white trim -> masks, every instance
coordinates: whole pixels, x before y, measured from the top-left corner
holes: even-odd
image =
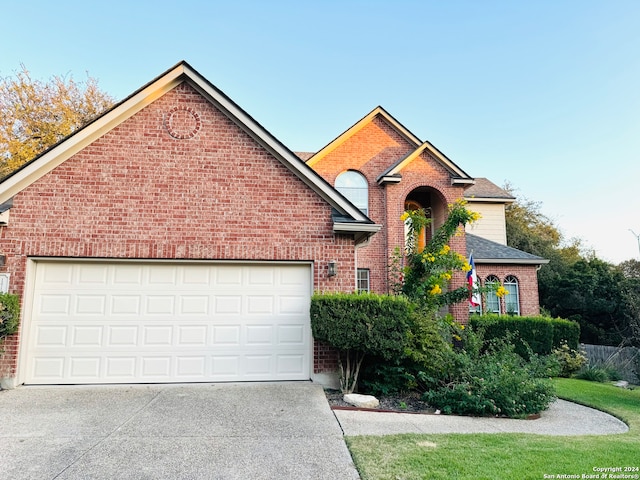
[[[353,205],[341,196],[321,177],[222,92],[212,85],[185,62],[181,62],[170,70],[105,114],[78,131],[8,178],[0,184],[0,203],[5,202],[109,131],[183,82],[187,81],[247,133],[275,156],[286,167],[333,207],[360,222],[369,222],[369,218]]]

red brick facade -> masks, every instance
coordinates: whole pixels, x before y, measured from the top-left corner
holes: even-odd
[[[535,316],[540,314],[537,272],[536,266],[510,265],[489,265],[477,264],[477,271],[478,279],[483,286],[488,276],[496,276],[502,284],[508,276],[516,277],[518,283],[520,316]],[[501,301],[502,311],[506,311],[505,302],[504,297]]]
[[[291,164],[279,146],[237,118],[249,119],[223,113],[227,99],[197,78],[195,83],[182,82],[149,100],[142,109],[100,132],[100,136],[18,190],[9,190],[6,179],[0,185],[13,200],[9,225],[0,227],[0,250],[7,258],[2,271],[11,274],[10,291],[24,298],[30,258],[54,257],[69,258],[265,261],[300,261],[313,263],[313,289],[320,291],[354,291],[356,267],[369,269],[371,292],[389,293],[393,281],[389,266],[395,248],[405,246],[405,226],[400,218],[407,201],[415,201],[431,211],[435,228],[445,220],[448,205],[464,196],[464,183],[452,181],[452,169],[432,150],[424,149],[400,168],[401,182],[380,182],[380,175],[420,148],[420,141],[384,115],[375,115],[322,150],[309,164],[314,171],[309,176]],[[369,187],[368,217],[382,228],[365,246],[356,245],[356,235],[337,231],[332,214],[337,202],[353,217],[365,217],[318,178],[317,174],[333,186],[337,175],[352,168],[365,176]],[[478,277],[514,275],[520,283],[521,314],[538,314],[536,266],[478,265]],[[7,338],[0,362],[0,378],[16,376],[20,333]],[[336,371],[336,352],[323,344],[314,345],[314,373]],[[461,323],[468,320],[467,302],[451,307],[451,312]],[[466,256],[466,241],[464,235],[452,239],[451,248]],[[328,262],[338,261],[339,275],[328,276]],[[451,281],[456,285],[464,283],[464,275],[458,272]],[[210,92],[223,108],[200,91]],[[314,178],[323,184],[318,188]]]
[[[357,263],[359,268],[370,269],[370,290],[379,293],[389,293],[394,283],[393,272],[388,269],[396,247],[403,247],[405,242],[405,227],[400,218],[405,209],[405,201],[415,200],[424,208],[430,209],[433,220],[433,229],[444,223],[448,205],[464,197],[465,184],[452,181],[452,173],[436,156],[439,152],[432,153],[401,133],[401,127],[382,112],[365,121],[357,124],[331,144],[309,159],[309,164],[330,183],[334,185],[337,175],[348,170],[354,170],[362,174],[367,179],[369,190],[369,216],[375,222],[383,225],[382,230],[374,236],[369,245],[357,250]],[[514,275],[519,280],[520,306],[522,316],[539,314],[537,275],[537,265],[513,265],[486,264],[478,267],[478,278],[484,278],[490,274],[498,276],[502,282],[507,275]],[[418,149],[419,153],[399,169],[401,179],[397,182],[379,182],[380,176]],[[468,322],[469,308],[467,301],[449,307],[450,313],[461,323]],[[463,255],[468,256],[464,234],[451,239],[451,248]],[[463,272],[455,272],[452,285],[462,285],[466,280]]]
[[[334,234],[330,206],[270,153],[190,86],[183,83],[116,127],[14,196],[9,226],[0,227],[0,250],[7,257],[3,271],[11,274],[11,293],[23,295],[28,257],[52,257],[158,259],[269,260],[314,262],[314,289],[328,291],[353,291],[355,283],[355,253],[353,236]],[[5,341],[0,377],[13,377],[16,373],[19,333]],[[167,127],[167,115],[177,109],[191,114],[197,134],[192,135],[178,124],[173,130],[187,132],[176,139]],[[341,267],[337,276],[327,276],[327,263],[335,259]],[[322,367],[322,354],[317,354],[318,366]]]

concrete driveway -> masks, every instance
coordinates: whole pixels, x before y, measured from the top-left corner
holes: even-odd
[[[340,427],[328,405],[321,386],[306,382],[285,382],[281,383],[85,386],[25,387],[0,392],[0,477],[14,479],[110,479],[355,479],[359,478],[343,439]]]

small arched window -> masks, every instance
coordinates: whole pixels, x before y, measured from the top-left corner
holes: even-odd
[[[497,295],[495,289],[490,287],[496,287],[500,285],[500,281],[498,277],[492,275],[486,278],[485,282],[485,286],[490,288],[489,289],[486,294],[486,299],[485,312],[490,313],[501,314],[501,304],[500,299]]]
[[[506,312],[511,315],[520,315],[519,298],[519,288],[518,281],[516,277],[511,275],[506,277],[504,283],[504,287],[508,293],[505,297]]]
[[[366,179],[363,175],[356,171],[349,170],[342,173],[336,178],[335,184],[335,188],[360,210],[363,214],[368,215],[368,183]]]

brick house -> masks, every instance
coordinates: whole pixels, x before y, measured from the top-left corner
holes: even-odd
[[[468,202],[468,208],[481,214],[481,219],[468,227],[466,234],[452,239],[451,247],[465,256],[472,254],[480,284],[495,283],[503,284],[510,293],[501,299],[492,294],[484,295],[481,306],[472,310],[523,315],[539,315],[537,269],[548,260],[506,246],[505,206],[515,200],[510,194],[485,178],[474,179],[430,143],[421,141],[381,107],[377,107],[318,152],[298,154],[316,171],[339,190],[375,222],[382,225],[381,231],[357,249],[358,289],[382,293],[389,292],[392,273],[389,269],[389,261],[395,249],[404,245],[406,233],[404,222],[400,218],[404,210],[425,209],[432,219],[431,229],[424,232],[422,242],[427,242],[435,229],[443,223],[446,217],[448,205],[461,198]],[[450,311],[459,322],[467,323],[470,308],[466,303],[450,306]],[[465,280],[461,273],[451,280],[459,285]]]
[[[402,211],[411,201],[431,209],[436,224],[444,218],[447,204],[485,184],[474,180],[428,143],[422,143],[382,109],[377,109],[304,163],[240,107],[183,61],[0,182],[0,278],[5,289],[21,296],[22,314],[20,331],[6,339],[0,363],[0,380],[4,388],[22,384],[131,383],[285,380],[330,381],[335,365],[335,353],[312,340],[309,322],[309,302],[312,291],[353,291],[358,286],[378,292],[388,292],[387,257],[393,246],[403,243]],[[517,278],[521,313],[537,312],[536,266],[544,261],[510,249],[479,229],[474,236],[455,238],[452,247],[465,254],[474,240],[479,274]],[[484,190],[472,199],[490,210],[509,201]],[[367,197],[364,202],[350,186],[354,174],[365,176]],[[458,304],[453,311],[462,322],[467,318],[468,306]]]

